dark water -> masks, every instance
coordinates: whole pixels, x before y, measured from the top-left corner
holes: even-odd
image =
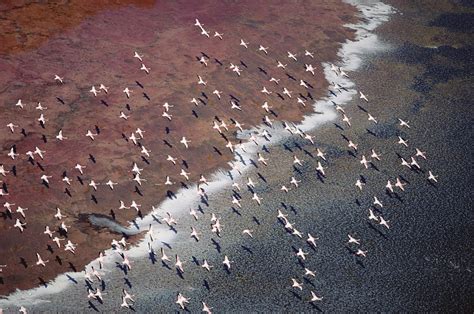
[[[353,128],[342,131],[331,124],[315,131],[318,146],[328,153],[327,178],[319,180],[314,171],[317,161],[303,152],[313,150],[305,142],[294,138],[284,143],[292,152],[282,146],[271,148],[271,162],[277,164],[271,169],[259,170],[268,181],[258,192],[265,201],[265,207],[259,208],[248,201],[238,215],[229,210],[228,201],[211,200],[212,209],[219,209],[229,222],[224,227],[239,238],[239,231],[250,226],[258,235],[257,239],[213,238],[220,245],[196,245],[192,255],[213,260],[217,268],[208,274],[188,275],[194,279],[188,290],[182,286],[190,280],[178,281],[178,290],[194,298],[189,311],[199,311],[198,299],[206,301],[218,312],[289,312],[326,311],[330,312],[407,311],[471,312],[474,306],[473,265],[472,156],[473,114],[471,29],[463,13],[446,13],[426,10],[427,2],[393,4],[402,14],[394,14],[389,22],[376,31],[380,40],[392,48],[386,51],[366,56],[359,72],[350,74],[359,89],[370,95],[371,102],[366,104],[355,99],[345,110],[352,119]],[[366,155],[373,148],[383,153],[382,162],[376,163],[379,170],[364,170],[356,159],[347,153],[342,135],[355,140]],[[304,240],[288,234],[276,218],[276,209],[281,209],[304,235],[308,232],[320,238],[316,250],[309,249]],[[367,217],[373,194],[383,201],[384,207],[375,212],[390,221],[390,229],[369,223]],[[399,155],[408,158],[413,155],[415,146],[427,152],[428,160],[418,160],[422,168],[421,172],[410,171],[400,165]],[[388,179],[394,180],[399,175],[407,181],[406,192],[387,196],[384,187]],[[278,192],[282,183],[288,185],[289,176],[296,176],[303,181],[301,187],[285,195]],[[362,240],[360,248],[368,251],[367,258],[356,258],[353,253],[359,246],[345,245],[349,233]],[[235,263],[230,274],[226,274],[219,263],[227,254]],[[291,158],[295,153],[307,162],[298,172],[291,168]],[[367,124],[367,116],[358,106],[374,114],[380,120],[377,126]],[[362,194],[357,191],[354,184],[360,174],[368,181]],[[297,261],[294,251],[301,248],[310,254],[303,264]],[[426,180],[429,169],[439,176],[439,184],[432,185]],[[316,304],[309,304],[310,290],[325,298]],[[405,149],[396,144],[399,135],[409,140],[410,147]],[[291,288],[291,277],[303,282],[303,291]],[[398,127],[398,117],[411,122],[410,130]],[[304,267],[316,271],[316,278],[303,278]],[[140,305],[139,310],[151,310],[153,304]],[[412,33],[421,29],[427,36]],[[166,295],[173,300],[173,290]]]
[[[432,21],[429,25],[432,26],[444,27],[449,29],[451,31],[467,33],[472,33],[474,30],[474,14],[470,13],[459,13],[457,14],[442,14]]]
[[[283,209],[280,199],[295,210],[285,210],[301,231],[309,232],[320,237],[319,246],[314,252],[293,236],[288,235],[276,220],[270,232],[260,241],[250,242],[251,253],[243,247],[233,246],[234,250],[241,253],[235,260],[246,261],[239,267],[250,271],[242,278],[230,275],[225,283],[219,283],[218,277],[213,277],[216,287],[209,292],[213,299],[221,300],[216,307],[224,311],[337,311],[411,311],[470,312],[474,307],[473,201],[472,194],[473,79],[472,13],[425,13],[422,2],[416,1],[397,8],[402,12],[408,11],[413,15],[419,14],[418,26],[431,33],[433,26],[448,36],[429,43],[439,48],[427,47],[425,42],[410,34],[410,29],[414,26],[410,16],[396,14],[377,33],[392,49],[366,58],[362,70],[356,76],[355,83],[372,96],[371,103],[361,105],[387,122],[370,128],[376,135],[360,134],[357,141],[365,143],[365,152],[374,146],[383,152],[383,158],[389,162],[381,163],[379,174],[362,171],[356,161],[351,163],[343,156],[333,161],[331,167],[339,168],[338,175],[330,176],[323,185],[318,181],[313,171],[303,172],[304,185],[292,196],[275,196],[269,210]],[[299,264],[292,251],[300,247],[312,254],[303,265],[317,272],[316,279],[304,280],[304,292],[291,288],[290,278],[302,279],[303,267]],[[371,204],[371,195],[377,195],[385,205],[380,212],[391,224],[390,231],[367,222],[368,209]],[[427,151],[428,161],[421,161],[423,174],[401,168],[396,152],[405,157],[414,155],[414,146]],[[384,186],[388,178],[393,179],[401,174],[409,183],[406,193],[399,193],[399,197],[384,195]],[[366,259],[357,258],[350,252],[358,246],[344,246],[348,232],[363,240],[361,247],[369,251]],[[320,146],[330,147],[339,135],[335,128],[316,131]],[[356,194],[353,187],[359,171],[370,183],[363,194]],[[364,123],[355,100],[346,111],[358,123]],[[325,299],[315,305],[308,304],[309,290],[315,291]],[[406,151],[395,144],[399,134],[408,139],[411,147]],[[439,184],[431,185],[426,180],[428,169],[439,175]],[[412,129],[404,130],[397,126],[397,116],[410,121]],[[272,151],[279,156],[286,156],[282,148]],[[457,37],[447,40],[454,31]],[[273,198],[263,194],[264,199]],[[292,156],[286,152],[287,160]]]

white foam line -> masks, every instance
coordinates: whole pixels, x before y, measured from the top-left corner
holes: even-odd
[[[362,13],[366,20],[358,24],[350,24],[344,25],[357,31],[355,41],[345,41],[338,53],[340,60],[342,60],[337,64],[347,72],[356,71],[361,65],[363,56],[386,48],[371,31],[389,19],[389,15],[393,12],[393,8],[385,4],[379,2],[369,5],[363,5],[355,0],[345,0],[349,3],[357,7]],[[216,193],[229,186],[251,168],[250,160],[255,157],[258,149],[264,145],[269,146],[274,145],[292,136],[280,126],[270,127],[263,125],[239,133],[238,138],[247,139],[251,133],[260,133],[266,130],[272,135],[269,141],[259,137],[257,140],[258,146],[251,142],[244,143],[241,148],[236,149],[234,162],[240,165],[240,174],[235,170],[231,171],[234,180],[230,179],[229,172],[220,170],[211,175],[209,185],[204,186],[207,194]],[[342,105],[347,104],[357,93],[355,85],[349,78],[338,76],[331,68],[330,64],[323,62],[324,73],[328,82],[334,82],[347,89],[334,96],[326,97],[313,103],[314,109],[319,112],[304,117],[296,127],[305,132],[311,131],[336,118],[337,114],[332,102]],[[170,243],[177,235],[167,227],[154,221],[153,214],[162,215],[167,212],[171,212],[177,215],[184,215],[192,207],[201,201],[195,184],[186,189],[182,188],[176,193],[177,199],[167,199],[160,204],[157,210],[147,215],[141,220],[135,222],[141,230],[147,230],[149,225],[153,225],[153,237],[159,241]],[[0,301],[0,307],[13,306],[29,306],[50,301],[42,298],[52,294],[59,293],[68,288],[72,287],[69,277],[82,283],[84,277],[84,273],[69,272],[58,276],[45,287],[43,286],[23,291],[18,290]],[[126,251],[126,255],[131,258],[141,257],[148,254],[147,240],[143,239],[138,245]],[[103,272],[106,273],[115,268],[115,262],[120,260],[119,255],[110,248],[106,253]],[[99,264],[96,260],[87,265],[86,269]],[[132,222],[129,228],[137,230]],[[245,165],[241,163],[241,157],[245,161]]]

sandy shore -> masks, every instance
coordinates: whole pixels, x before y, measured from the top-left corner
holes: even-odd
[[[232,157],[224,138],[211,128],[215,115],[231,127],[224,137],[236,144],[236,132],[229,118],[237,119],[246,128],[260,124],[264,110],[260,108],[266,98],[259,92],[263,85],[274,92],[268,99],[277,120],[297,121],[314,108],[298,105],[295,99],[277,95],[281,88],[267,82],[271,76],[278,76],[294,94],[303,93],[309,103],[323,94],[328,84],[324,79],[320,63],[335,60],[339,45],[354,33],[342,25],[356,21],[354,7],[341,3],[306,3],[302,6],[283,2],[265,6],[252,3],[226,4],[218,2],[201,3],[193,7],[179,2],[165,4],[134,6],[127,2],[109,8],[106,4],[93,8],[75,1],[70,7],[29,5],[22,7],[7,7],[2,13],[5,23],[24,20],[33,15],[49,16],[74,11],[73,17],[61,24],[54,20],[44,26],[45,18],[28,23],[18,23],[16,32],[28,35],[7,38],[8,48],[2,47],[0,84],[4,87],[0,95],[5,110],[0,119],[2,126],[12,122],[20,126],[14,133],[2,132],[0,162],[10,173],[2,179],[10,193],[1,200],[26,208],[26,230],[21,234],[13,225],[19,214],[4,212],[0,227],[0,264],[4,264],[0,294],[5,295],[17,289],[27,289],[47,282],[58,274],[67,271],[79,271],[100,252],[109,247],[112,239],[119,239],[121,235],[93,226],[80,217],[91,214],[107,215],[125,226],[138,215],[134,210],[118,210],[119,199],[130,205],[133,199],[140,204],[142,216],[178,189],[226,164]],[[78,246],[75,256],[57,248],[43,232],[46,224],[56,231],[59,224],[53,216],[58,206],[67,217],[63,221],[70,227],[66,237]],[[305,60],[316,66],[315,77],[304,71],[304,61],[291,63],[285,52],[293,49],[301,55],[305,48],[315,52],[315,60]],[[127,137],[138,127],[146,131],[145,138],[139,141],[151,151],[151,157],[143,156]],[[224,40],[204,38],[192,24],[197,16],[207,28],[224,33]],[[145,169],[146,185],[134,185],[130,171],[133,161]],[[37,146],[46,151],[44,160],[37,157],[30,163],[24,154]],[[91,86],[102,83],[109,87],[109,93],[94,97],[88,92]],[[135,50],[139,50],[151,72],[147,75],[139,70],[140,64],[132,55]],[[173,119],[169,122],[161,116],[163,102],[172,104]],[[40,112],[34,109],[38,101],[48,109],[43,112],[47,121],[43,129],[38,122]],[[242,112],[232,112],[229,103],[230,95],[240,99]],[[37,252],[50,261],[45,268],[34,266]],[[243,75],[238,77],[226,67],[231,63],[241,64]],[[208,68],[200,64],[195,59],[203,53],[210,56]],[[181,165],[173,166],[164,159],[167,153],[177,157]],[[189,182],[183,181],[178,174],[182,167],[191,173]],[[311,95],[298,84],[300,78],[312,84]],[[186,152],[178,140],[184,135],[192,141]],[[163,184],[166,174],[176,183],[168,192]],[[74,183],[69,187],[60,181],[65,170]],[[21,156],[12,161],[7,155],[13,145]],[[210,83],[203,89],[197,85],[197,73]],[[259,44],[270,47],[268,57],[256,51]],[[48,189],[39,178],[43,173],[52,176]],[[276,59],[288,64],[286,71],[276,71]],[[68,139],[59,143],[54,137],[61,128]],[[238,46],[241,37],[251,43],[248,51]],[[133,90],[132,96],[128,101],[121,91],[127,86]],[[85,136],[87,129],[99,133],[93,142]],[[119,183],[112,191],[103,185],[108,179]],[[223,98],[220,102],[212,93],[214,88],[223,91]],[[78,162],[87,167],[83,176],[74,167]],[[91,180],[102,183],[96,192],[88,184]],[[64,77],[65,85],[53,81],[54,74]],[[198,107],[189,102],[193,96],[202,100]],[[22,110],[14,105],[21,98],[26,107]],[[121,110],[131,117],[126,121],[119,118]]]

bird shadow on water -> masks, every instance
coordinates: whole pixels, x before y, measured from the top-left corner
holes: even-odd
[[[401,198],[399,194],[394,192],[394,193],[389,192],[391,191],[386,190],[386,194],[391,198],[393,198],[397,199],[400,203],[404,203],[403,199]]]
[[[161,220],[153,214],[151,214],[151,216],[155,222],[161,225]]]
[[[174,313],[179,314],[181,310],[182,311],[188,313],[190,313],[189,309],[186,307],[183,309],[174,311]]]
[[[250,159],[249,158],[249,162],[256,168],[259,168],[257,164],[256,164],[254,160]]]
[[[153,251],[149,253],[149,258],[152,264],[155,264],[157,262],[156,255]]]
[[[317,175],[318,180],[322,182],[323,183],[325,183],[324,178],[324,177],[318,170]]]
[[[428,184],[433,187],[433,188],[438,189],[438,186],[428,179],[427,180]]]
[[[241,198],[242,200],[242,197],[237,191],[233,190],[232,191],[234,196],[240,200]]]
[[[372,206],[368,209],[371,209],[379,214],[379,215],[383,213],[382,212],[381,209],[380,209],[375,206]]]
[[[123,278],[124,280],[124,284],[126,285],[131,289],[132,289],[132,285],[129,279],[125,277]]]
[[[92,284],[87,280],[85,280],[85,287],[88,289],[93,290]]]
[[[284,149],[290,152],[294,152],[293,151],[287,144],[283,144]]]
[[[116,268],[118,268],[125,274],[123,275],[127,275],[128,273],[127,267],[120,264],[121,263],[116,262]]]
[[[379,172],[380,170],[378,168],[374,163],[370,162],[370,165],[373,170],[374,168],[374,170]]]
[[[290,205],[290,209],[296,216],[298,214],[294,206]]]
[[[301,301],[302,299],[302,298],[299,294],[294,291],[291,291],[291,292],[295,298],[296,298]]]
[[[221,247],[220,245],[215,239],[211,238],[211,241],[218,253],[221,253]]]
[[[367,222],[367,225],[378,234],[386,240],[388,240],[388,237],[383,233],[375,227],[369,222]]]
[[[356,251],[347,246],[345,246],[346,250],[352,255],[355,255],[356,253]]]
[[[172,249],[171,245],[163,241],[161,241],[161,243],[170,249]]]
[[[243,245],[241,245],[242,249],[247,252],[253,255],[253,251],[248,247]]]
[[[303,150],[305,154],[306,155],[313,159],[314,159],[314,155],[312,153],[305,149],[303,149]]]
[[[300,171],[294,164],[293,166],[293,171],[299,174],[300,175],[302,175],[301,169]]]
[[[312,286],[315,287],[314,283],[312,281],[307,278],[303,278],[303,281],[307,284]]]
[[[87,307],[97,312],[99,312],[98,308],[89,300],[88,303],[89,306]]]
[[[410,184],[410,180],[409,182],[404,176],[400,175],[399,174],[400,179],[405,182],[405,183]]]
[[[345,130],[339,125],[340,124],[335,123],[334,122],[335,127],[343,131]]]
[[[201,196],[200,202],[206,206],[207,207],[209,207],[210,206],[208,201],[207,200],[204,196]]]
[[[74,284],[78,284],[77,280],[70,276],[71,275],[66,274],[66,278],[67,277],[69,281],[73,282]]]
[[[312,307],[314,309],[319,312],[323,312],[322,309],[312,302],[310,302],[310,304]]]
[[[255,216],[252,217],[252,218],[254,222],[258,225],[260,225],[261,224],[257,217]]]
[[[198,205],[198,206],[197,210],[203,214],[204,214],[204,211],[201,205]]]
[[[356,264],[360,266],[360,267],[365,269],[365,266],[361,260],[357,259],[356,262]]]
[[[299,265],[301,266],[299,267],[305,268],[306,266],[304,263],[302,259],[299,259],[297,260]]]
[[[242,216],[240,212],[234,207],[232,206],[231,208],[232,212],[233,212],[239,216]]]
[[[171,270],[171,268],[168,264],[167,265],[165,261],[162,261],[162,267],[164,267],[168,269],[169,270]]]
[[[203,285],[209,292],[210,290],[210,286],[207,280],[205,278],[203,281]]]
[[[352,150],[347,150],[348,155],[349,155],[354,158],[357,158],[355,154]]]

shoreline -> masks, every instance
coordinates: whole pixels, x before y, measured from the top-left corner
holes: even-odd
[[[107,232],[102,231],[98,232],[94,231],[93,233],[92,231],[92,238],[97,237],[103,238],[100,241],[103,243],[107,242],[116,237],[115,234],[111,234]],[[81,261],[77,265],[75,260],[74,262],[75,268],[79,268],[80,269],[82,268],[82,264],[87,264],[87,262],[84,262],[90,259],[85,256],[85,253],[81,253],[82,259],[84,261]],[[118,221],[119,223],[125,221],[130,220],[132,216],[133,217],[132,213],[126,213],[124,217],[121,217]],[[76,238],[79,239],[84,239],[84,234],[82,234],[75,236],[74,233],[71,237],[72,241],[77,241]],[[87,229],[91,227],[85,227],[84,231],[80,232],[85,232],[85,236],[90,237],[91,237],[91,235]],[[49,169],[55,165],[55,163],[51,164],[46,164],[48,170]],[[18,196],[15,201],[15,202],[20,201],[19,203],[23,204],[21,201],[21,196]],[[45,280],[49,281],[48,278],[52,275],[45,275]],[[145,111],[145,106],[144,106],[137,112],[144,111]],[[102,244],[97,244],[99,248],[105,246]],[[154,131],[151,127],[150,129],[146,128],[150,132]],[[48,287],[55,283],[47,283]],[[10,277],[5,277],[9,283]],[[35,230],[40,232],[40,228],[36,229]],[[5,271],[3,272],[8,276],[8,273]],[[192,189],[192,188],[188,189],[191,193]],[[6,243],[10,240],[7,239],[3,241],[7,241]],[[98,153],[94,152],[94,156]],[[100,176],[105,179],[106,178],[101,175]],[[107,198],[105,198],[105,202],[107,202]],[[34,205],[32,205],[32,207],[37,207]],[[294,119],[290,117],[290,120]],[[14,267],[12,271],[15,271]],[[86,198],[87,194],[85,193]],[[81,96],[79,95],[79,97],[83,97]],[[193,175],[196,176],[197,174]],[[143,225],[145,226],[144,222]],[[84,244],[83,242],[80,243]],[[20,149],[22,149],[21,146]],[[78,213],[81,214],[81,212]],[[57,192],[56,195],[58,194]],[[6,245],[4,246],[7,247]],[[30,290],[25,290],[28,291]]]
[[[296,125],[304,132],[312,131],[335,119],[337,115],[331,100],[343,105],[351,100],[353,96],[357,91],[352,88],[335,98],[327,97],[319,98],[313,106],[314,110],[322,113],[314,113],[304,116],[301,122]],[[342,67],[348,71],[355,71],[360,65],[360,60],[356,57],[358,49],[363,52],[366,45],[361,38],[356,38],[354,42],[344,43],[337,53],[339,59],[335,64],[342,62]],[[195,192],[196,185],[192,184],[187,190],[182,188],[176,192],[177,199],[172,200],[166,199],[159,207],[162,213],[172,209],[179,216],[176,201],[181,205],[181,215],[185,214],[192,203],[199,203],[199,198]],[[58,293],[68,286],[70,280],[67,276],[77,279],[83,279],[83,273],[66,273],[57,277],[49,286],[49,290],[60,290],[56,292],[46,291],[48,288],[41,287],[13,293],[7,299],[22,300],[21,295],[27,293],[37,294],[36,299],[44,295]],[[355,28],[358,37],[369,35],[375,28],[388,19],[391,7],[383,5],[381,9],[363,13],[365,18],[370,18],[368,22],[345,26]],[[222,168],[213,173],[210,185],[205,187],[207,195],[218,193],[233,182]],[[290,137],[280,126],[272,129],[264,125],[260,126],[237,135],[237,138],[244,138],[247,133],[258,132],[266,129],[275,134],[269,142],[263,140],[258,144],[275,145]],[[323,63],[325,78],[328,82],[342,83],[344,87],[353,87],[353,83],[348,79],[342,79],[338,76],[335,76],[328,63]],[[133,258],[146,256],[148,254],[146,240],[142,239],[138,245],[127,250],[127,255]],[[234,162],[242,159],[249,161],[255,154],[257,147],[250,143],[247,143],[246,153],[239,148],[236,152]],[[160,230],[154,237],[166,242],[171,241],[174,237],[174,233],[166,228],[166,230]],[[137,222],[139,226],[144,228],[153,222],[153,215],[149,214]],[[233,174],[236,181],[252,167],[249,162],[246,167],[242,169],[242,175]],[[365,7],[356,4],[357,0],[350,3],[360,9]],[[116,257],[108,259],[108,265],[112,265]],[[155,222],[153,228],[156,233],[158,226]],[[189,193],[187,200],[183,202],[183,198]],[[364,37],[366,41],[375,37]],[[110,255],[116,255],[109,249]],[[353,46],[349,49],[347,53],[347,46]],[[374,45],[372,40],[368,45]],[[129,228],[134,228],[132,222]],[[25,299],[23,299],[24,304],[27,304]],[[92,261],[89,266],[96,262]]]

